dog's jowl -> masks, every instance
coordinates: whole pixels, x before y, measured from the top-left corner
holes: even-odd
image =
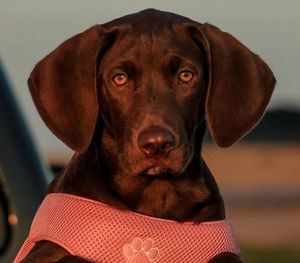
[[[64,42],[36,65],[29,78],[28,84],[37,109],[48,127],[56,136],[76,152],[62,173],[50,184],[47,195],[36,215],[29,236],[14,262],[164,262],[197,262],[224,263],[241,262],[237,245],[230,221],[226,219],[223,201],[213,177],[201,156],[201,144],[207,125],[217,145],[227,147],[236,142],[260,120],[270,99],[275,83],[275,79],[269,67],[258,57],[231,35],[210,24],[202,24],[175,14],[149,9],[100,25],[96,25]]]

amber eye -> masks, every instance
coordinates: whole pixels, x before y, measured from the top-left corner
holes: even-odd
[[[121,86],[125,85],[128,81],[128,77],[124,74],[120,74],[122,73],[118,74],[117,74],[113,76],[113,80],[116,85]]]
[[[192,80],[193,76],[193,73],[189,71],[181,71],[179,74],[179,78],[182,82],[187,83]]]

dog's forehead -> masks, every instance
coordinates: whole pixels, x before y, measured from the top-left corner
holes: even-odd
[[[143,34],[133,39],[129,36],[125,36],[124,38],[116,39],[115,41],[106,53],[102,59],[102,66],[100,69],[108,72],[115,68],[134,68],[138,67],[140,71],[144,71],[149,73],[149,70],[159,71],[159,70],[176,67],[175,65],[192,65],[198,69],[202,67],[203,55],[201,50],[193,40],[187,41],[183,39],[176,39],[175,33],[173,38],[167,37],[155,37],[153,38],[148,35]]]
[[[113,20],[107,23],[102,25],[107,28],[111,28],[117,26],[128,25],[135,29],[136,33],[137,32],[142,29],[144,31],[146,27],[150,29],[153,28],[159,28],[163,29],[165,27],[171,27],[175,24],[194,23],[198,23],[186,17],[173,13],[158,10],[154,9],[145,9],[145,10],[132,14],[121,17]]]
[[[111,21],[107,23],[102,25],[105,28],[110,30],[114,28],[123,27],[127,28],[128,30],[132,29],[131,32],[133,34],[139,34],[147,32],[150,34],[151,32],[157,34],[164,33],[172,29],[174,25],[182,25],[187,23],[200,24],[186,17],[173,13],[158,10],[154,9],[147,9],[136,13],[127,15]]]
[[[110,64],[114,61],[121,60],[126,60],[126,57],[131,58],[135,57],[135,61],[145,61],[145,59],[148,63],[150,58],[155,65],[154,60],[162,61],[163,57],[165,59],[176,56],[199,62],[199,49],[192,38],[190,33],[186,30],[185,26],[195,22],[182,16],[171,13],[151,9],[147,9],[138,13],[119,18],[103,25],[109,32],[114,32],[115,37],[112,46],[106,54]]]

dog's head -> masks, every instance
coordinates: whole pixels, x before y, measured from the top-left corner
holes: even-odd
[[[98,137],[98,144],[101,150],[112,163],[111,168],[133,176],[142,174],[150,176],[174,174],[182,174],[199,150],[203,134],[202,128],[205,115],[214,139],[219,146],[226,147],[231,145],[251,129],[260,119],[268,103],[275,84],[275,78],[267,65],[232,36],[209,24],[200,24],[182,16],[154,10],[146,10],[139,13],[123,17],[103,25],[96,25],[64,42],[55,50],[37,64],[29,79],[29,85],[33,99],[45,123],[63,142],[76,151],[81,152],[86,150],[94,139]]]

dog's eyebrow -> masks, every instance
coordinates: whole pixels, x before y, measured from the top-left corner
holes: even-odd
[[[169,68],[170,68],[172,73],[177,72],[182,62],[182,59],[178,56],[172,56],[169,62]]]
[[[175,55],[171,57],[168,63],[170,64],[168,65],[172,73],[176,73],[180,68],[181,67],[186,67],[196,72],[199,72],[199,68],[198,70],[199,65],[197,64],[192,60],[185,58],[182,57],[177,55]]]
[[[128,60],[124,60],[124,61],[117,62],[117,63],[112,65],[112,71],[116,70],[120,69],[118,70],[123,70],[125,72],[129,75],[134,75],[136,72],[136,66],[134,62]]]

